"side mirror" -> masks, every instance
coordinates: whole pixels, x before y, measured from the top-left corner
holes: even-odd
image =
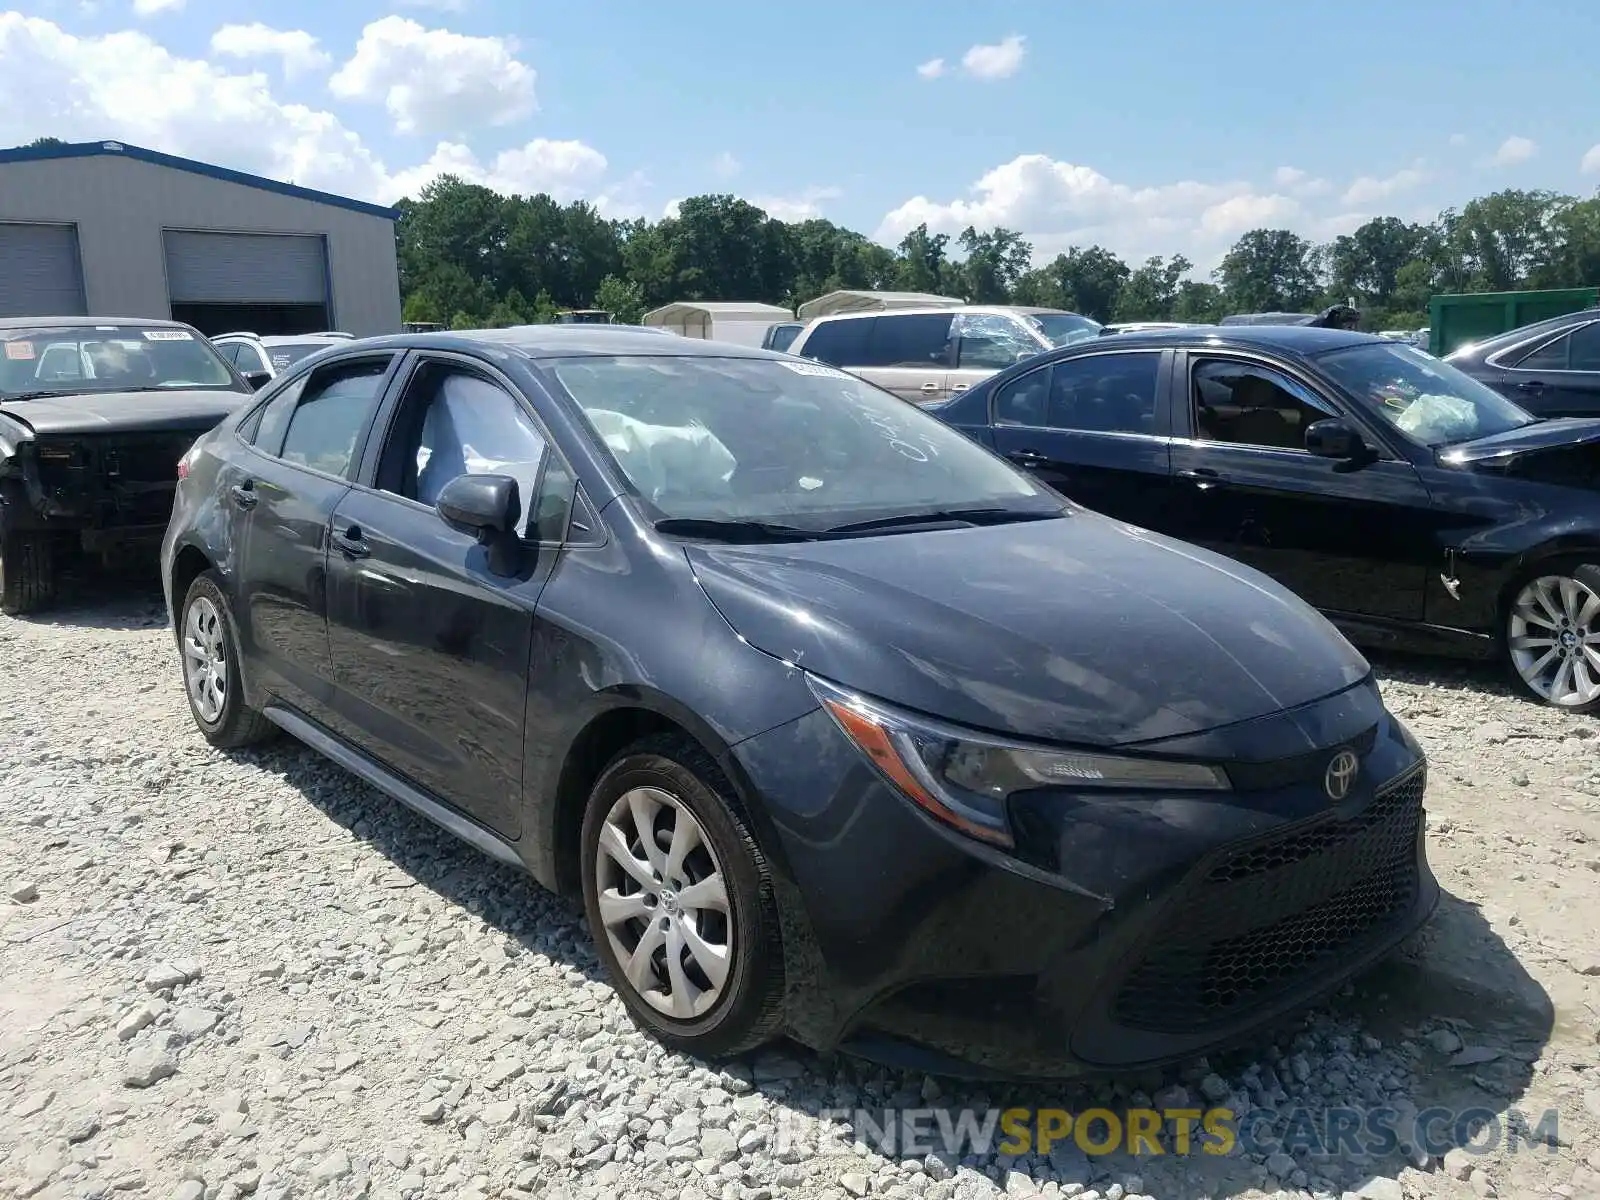
[[[257,370],[243,373],[243,378],[254,390],[258,390],[271,381],[272,376],[268,371]]]
[[[460,532],[471,534],[484,544],[514,531],[522,511],[518,481],[509,476],[464,474],[452,479],[439,493],[436,508],[444,522]]]
[[[1344,419],[1330,418],[1313,422],[1305,431],[1305,445],[1308,452],[1317,457],[1341,460],[1354,460],[1364,456],[1368,449],[1360,434]]]

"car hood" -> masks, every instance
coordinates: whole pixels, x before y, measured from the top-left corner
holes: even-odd
[[[1021,737],[1104,745],[1127,744],[1201,732],[1321,699],[1368,677],[1369,665],[1321,615],[1264,576],[1230,560],[1090,513],[1061,519],[839,540],[752,546],[692,545],[687,556],[705,592],[737,633],[761,650],[845,686],[944,719]]]
[[[0,399],[0,413],[23,425],[38,435],[159,431],[198,428],[216,424],[249,399],[252,393],[225,391],[184,391],[120,392],[65,395],[18,401]]]

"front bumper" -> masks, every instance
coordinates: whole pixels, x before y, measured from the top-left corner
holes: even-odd
[[[1011,810],[1018,848],[1003,853],[938,826],[880,778],[820,712],[738,745],[734,754],[758,798],[784,922],[791,1031],[816,1049],[842,1048],[901,1066],[958,1074],[1047,1078],[1151,1066],[1225,1046],[1323,995],[1389,951],[1427,918],[1439,898],[1423,849],[1425,766],[1420,750],[1367,684],[1294,711],[1192,739],[1195,755],[1228,760],[1242,789],[1226,795],[1115,797],[1039,792]],[[1327,761],[1340,745],[1356,749],[1363,769],[1349,797],[1334,807],[1321,787]]]

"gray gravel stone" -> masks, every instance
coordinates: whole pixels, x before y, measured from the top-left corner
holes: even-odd
[[[23,881],[13,884],[8,890],[9,899],[18,904],[30,904],[38,900],[40,894],[38,885],[31,881]]]
[[[147,1088],[162,1080],[172,1077],[178,1070],[178,1059],[170,1035],[158,1033],[142,1044],[136,1046],[130,1053],[124,1067],[122,1078],[124,1085],[133,1088]]]

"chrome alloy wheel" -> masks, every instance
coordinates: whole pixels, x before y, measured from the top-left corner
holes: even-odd
[[[669,1017],[685,1021],[705,1015],[723,995],[733,958],[733,923],[721,865],[703,826],[677,797],[655,787],[636,787],[619,797],[608,813],[599,836],[595,862],[597,904],[606,937],[629,984],[651,1006]]]
[[[1600,700],[1600,594],[1578,579],[1562,575],[1546,575],[1531,580],[1521,589],[1511,608],[1508,631],[1509,654],[1521,679],[1534,693],[1554,705],[1570,708]]]
[[[189,695],[197,713],[206,724],[213,725],[221,719],[227,699],[228,675],[223,617],[209,597],[202,595],[193,600],[186,613],[182,643],[185,680]]]

